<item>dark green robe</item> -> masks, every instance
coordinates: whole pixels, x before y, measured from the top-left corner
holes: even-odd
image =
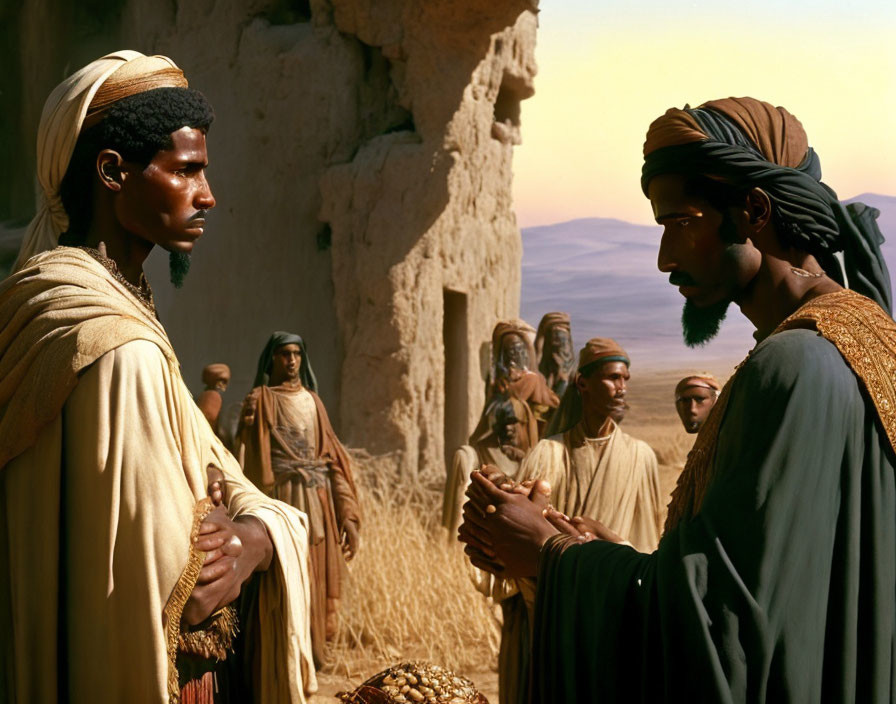
[[[896,457],[864,388],[833,345],[813,331],[791,329],[764,340],[736,376],[720,430],[713,478],[700,512],[665,535],[653,555],[640,554],[628,547],[595,541],[562,549],[564,541],[554,538],[543,548],[539,570],[533,649],[533,702],[896,702],[894,644],[896,633]]]

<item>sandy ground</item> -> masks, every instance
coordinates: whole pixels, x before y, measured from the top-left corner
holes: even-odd
[[[458,545],[438,528],[444,475],[439,470],[410,484],[389,471],[388,462],[357,453],[356,475],[362,487],[364,518],[361,552],[352,564],[343,599],[340,628],[330,665],[319,676],[320,691],[310,700],[315,704],[334,703],[336,692],[350,690],[383,669],[404,660],[420,659],[443,665],[472,680],[493,704],[497,702],[496,656],[500,629],[493,605],[473,588],[467,563]],[[695,437],[684,432],[675,412],[673,396],[676,381],[692,371],[711,371],[723,382],[732,371],[734,364],[706,370],[633,368],[628,397],[630,409],[622,427],[626,432],[649,443],[657,454],[663,488],[667,495],[671,493]]]

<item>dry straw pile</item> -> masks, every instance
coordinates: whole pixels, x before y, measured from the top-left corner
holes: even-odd
[[[349,567],[349,578],[343,593],[340,623],[327,671],[350,678],[368,675],[399,660],[414,659],[430,661],[461,672],[489,670],[495,666],[501,630],[494,607],[473,587],[461,546],[440,527],[443,477],[426,477],[413,480],[401,479],[389,457],[373,458],[360,451],[352,451],[363,511],[362,542],[358,555]]]

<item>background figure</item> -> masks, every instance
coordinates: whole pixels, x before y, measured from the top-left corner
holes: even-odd
[[[547,385],[559,398],[564,394],[570,378],[575,371],[575,358],[572,339],[569,314],[562,312],[552,312],[544,315],[538,326],[535,342],[536,364],[539,371],[545,378]]]
[[[311,637],[315,663],[319,668],[326,660],[326,642],[335,636],[344,562],[352,558],[358,549],[360,513],[349,457],[334,432],[323,404],[315,392],[316,382],[303,340],[300,336],[286,332],[274,332],[259,358],[255,386],[244,402],[238,438],[246,476],[271,496],[298,508],[308,515],[311,577]]]
[[[675,391],[675,404],[677,412],[687,433],[692,434],[697,433],[706,420],[720,393],[721,386],[714,376],[708,373],[700,373],[685,377],[677,385]]]
[[[455,454],[447,478],[443,503],[442,524],[447,530],[448,541],[454,542],[462,518],[462,508],[472,472],[487,464],[496,467],[510,479],[518,474],[521,462],[538,441],[537,426],[534,415],[527,404],[507,394],[505,385],[498,382],[505,392],[493,401],[470,440],[470,445],[461,446]],[[519,596],[519,589],[515,581],[502,579],[469,564],[470,576],[477,590],[502,606],[502,648],[499,654],[499,671],[518,671],[517,662],[529,648],[529,631],[524,604]],[[501,702],[517,700],[506,699],[502,693]],[[510,661],[510,665],[501,664],[506,660]]]
[[[470,442],[456,451],[447,475],[443,500],[442,525],[446,528],[449,541],[455,541],[457,528],[460,524],[465,491],[470,481],[470,473],[485,464],[495,466],[508,477],[516,476],[523,458],[538,441],[537,426],[534,416],[527,404],[514,397],[505,394],[496,398],[486,411],[470,438]]]
[[[545,427],[548,413],[559,405],[559,398],[548,386],[541,373],[533,370],[535,366],[535,350],[530,337],[536,331],[523,320],[513,319],[498,322],[493,330],[492,341],[492,366],[486,396],[486,402],[480,423],[482,427],[487,412],[496,397],[512,396],[527,404],[535,417],[539,432]]]
[[[552,435],[540,441],[524,461],[517,478],[521,481],[541,479],[550,483],[552,505],[567,516],[598,519],[641,551],[649,552],[656,548],[661,534],[664,509],[661,499],[656,455],[647,444],[628,435],[618,428],[613,416],[624,409],[630,362],[627,354],[614,340],[594,337],[580,351],[577,371],[552,424]],[[521,704],[528,701],[529,625],[534,606],[535,586],[533,580],[518,580],[520,592],[503,601],[504,622],[499,660],[500,700],[502,704]]]
[[[201,378],[206,387],[196,400],[196,403],[217,435],[220,435],[218,431],[218,419],[223,403],[222,397],[228,386],[231,378],[231,372],[228,365],[221,363],[215,363],[206,366],[203,370]]]

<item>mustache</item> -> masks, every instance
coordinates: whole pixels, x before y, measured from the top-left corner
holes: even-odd
[[[676,271],[669,274],[669,283],[675,286],[694,286],[698,284],[692,277],[684,272]]]
[[[201,219],[205,219],[208,213],[208,210],[198,210],[192,217],[188,218],[188,222],[191,221]]]

